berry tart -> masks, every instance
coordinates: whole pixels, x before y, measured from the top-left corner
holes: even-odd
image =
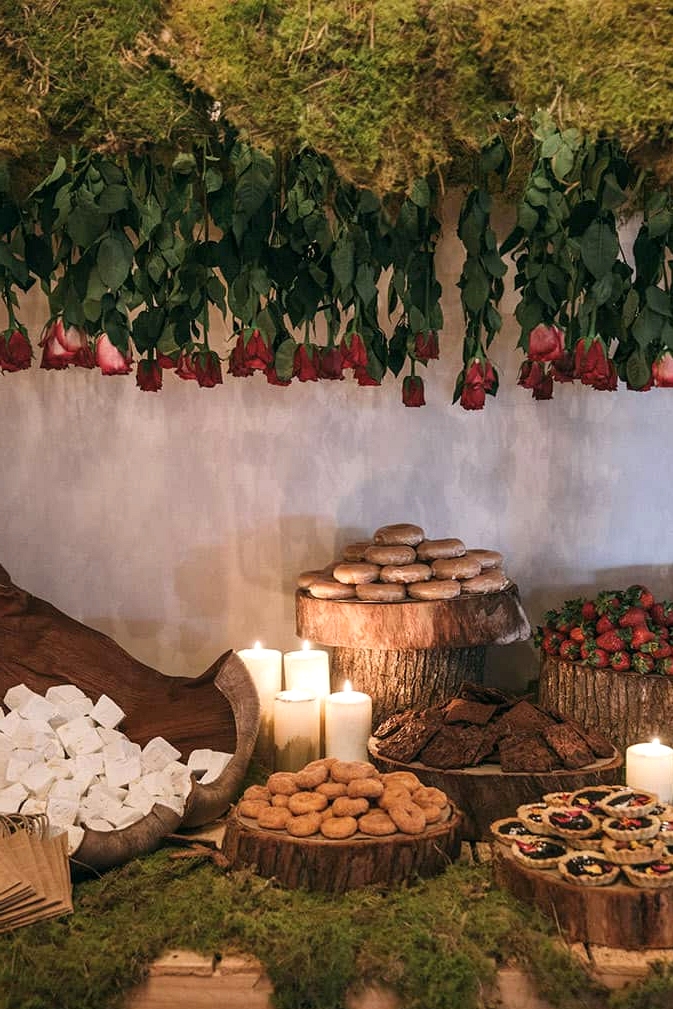
[[[541,815],[542,822],[547,825],[549,833],[571,841],[595,836],[600,829],[600,819],[582,808],[566,806],[567,807],[553,807],[542,810]]]
[[[532,839],[533,835],[523,822],[518,817],[510,817],[491,822],[490,829],[495,840],[499,842],[509,850],[514,840],[522,838],[528,839]]]
[[[619,874],[620,866],[613,863],[603,854],[590,850],[575,850],[561,857],[558,862],[558,870],[561,876],[568,882],[589,886],[605,886],[614,882]]]
[[[666,847],[663,841],[656,837],[644,840],[622,839],[616,839],[604,836],[602,843],[602,850],[612,862],[621,866],[630,865],[646,864],[657,861],[666,856]]]
[[[572,793],[568,805],[579,807],[586,809],[593,814],[601,817],[605,814],[603,809],[598,804],[602,802],[618,791],[624,791],[620,786],[605,786],[595,785],[582,788]]]
[[[539,837],[516,838],[511,845],[511,851],[516,859],[535,869],[551,869],[556,868],[560,858],[566,854],[566,846],[563,841],[557,838],[537,836]]]
[[[542,802],[520,805],[516,811],[517,818],[521,820],[531,834],[542,835],[548,834],[549,829],[542,819],[542,814],[547,808],[546,804]]]
[[[548,806],[560,806],[564,807],[572,805],[572,792],[552,792],[542,796],[544,803]]]
[[[609,838],[619,840],[639,841],[646,840],[655,836],[660,832],[660,822],[658,818],[652,815],[633,815],[607,818],[603,821],[602,828],[605,835]]]
[[[606,816],[615,817],[643,817],[651,813],[659,803],[658,796],[654,793],[626,788],[614,792],[598,803]]]
[[[626,865],[622,866],[624,873],[632,884],[638,887],[651,888],[663,888],[673,885],[673,860],[669,858],[662,858],[646,864]]]

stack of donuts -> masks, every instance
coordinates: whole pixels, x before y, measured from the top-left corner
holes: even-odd
[[[311,762],[298,772],[276,772],[270,775],[265,785],[252,785],[247,788],[237,808],[239,816],[255,820],[257,827],[299,838],[313,837],[330,840],[345,840],[355,836],[372,837],[385,837],[399,833],[409,835],[421,834],[432,824],[445,820],[454,810],[445,793],[437,788],[424,786],[413,773],[404,771],[382,774],[370,763],[323,758]]]
[[[316,598],[336,600],[357,600],[371,602],[399,602],[407,600],[453,599],[462,594],[478,594],[501,591],[510,583],[502,567],[504,557],[498,551],[486,549],[470,549],[458,538],[426,539],[423,528],[409,523],[398,523],[378,528],[370,541],[354,542],[345,547],[341,559],[321,570],[303,572],[298,579],[298,587]]]

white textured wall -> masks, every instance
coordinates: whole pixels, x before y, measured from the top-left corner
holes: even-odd
[[[503,378],[499,395],[477,414],[449,403],[460,360],[462,325],[457,287],[463,252],[453,233],[458,203],[448,202],[438,266],[446,315],[441,358],[427,369],[425,408],[408,410],[401,403],[401,382],[387,379],[381,389],[358,388],[352,380],[270,388],[263,377],[226,379],[223,387],[204,391],[169,374],[161,394],[140,393],[132,377],[105,377],[74,368],[60,373],[39,370],[0,377],[0,561],[19,584],[114,637],[137,658],[171,673],[199,673],[227,647],[247,647],[258,637],[269,647],[295,648],[293,584],[300,570],[324,565],[347,540],[368,536],[379,524],[417,521],[430,537],[459,536],[469,544],[502,550],[532,621],[570,595],[645,579],[656,593],[671,597],[673,505],[671,493],[673,391],[600,393],[574,385],[557,388],[553,402],[537,403],[514,383],[520,358],[511,319],[492,351]],[[535,671],[537,659],[530,644],[489,650],[490,679],[520,687]],[[22,317],[36,335],[47,309],[39,295],[27,300]]]

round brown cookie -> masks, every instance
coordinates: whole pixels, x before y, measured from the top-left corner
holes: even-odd
[[[502,554],[497,551],[486,549],[469,549],[466,554],[478,560],[481,565],[482,570],[490,570],[496,568],[501,567],[504,559]]]
[[[426,786],[422,785],[411,793],[413,801],[422,806],[433,804],[442,808],[448,805],[448,798],[445,792],[440,789],[433,786]]]
[[[381,810],[374,810],[360,817],[358,821],[358,828],[361,833],[376,837],[386,836],[397,832],[397,828],[395,824],[388,814]]]
[[[417,525],[406,523],[397,523],[383,526],[376,530],[373,537],[373,542],[378,545],[391,545],[406,544],[414,547],[420,543],[425,537],[423,529]]]
[[[320,831],[327,839],[343,840],[351,836],[357,832],[358,828],[358,820],[351,816],[333,816],[323,819],[320,827]]]
[[[480,563],[476,560],[466,555],[465,556],[448,559],[441,559],[433,561],[432,566],[432,571],[435,578],[443,580],[454,579],[462,580],[472,578],[480,574],[482,569]]]
[[[324,570],[312,570],[301,572],[297,579],[297,587],[301,589],[309,589],[311,585],[317,581],[325,580],[326,574]]]
[[[322,757],[311,761],[304,766],[303,770],[311,770],[317,767],[325,767],[329,771],[331,767],[335,762],[337,758],[335,757]]]
[[[402,802],[407,803],[412,801],[411,792],[401,784],[386,785],[382,794],[376,801],[379,808],[386,810],[391,805]]]
[[[285,829],[291,816],[290,810],[285,807],[278,807],[270,806],[266,809],[260,811],[257,821],[260,828],[275,830],[280,830]]]
[[[508,585],[509,580],[502,570],[497,568],[485,572],[473,578],[463,580],[461,586],[463,594],[481,594],[501,591]]]
[[[271,797],[271,793],[267,787],[258,784],[254,784],[245,789],[242,798],[246,800],[263,800],[270,803]]]
[[[296,784],[294,772],[279,771],[271,774],[267,781],[267,787],[272,795],[278,794],[291,795],[299,791],[299,786]]]
[[[432,577],[432,572],[431,567],[425,564],[414,563],[405,565],[388,565],[381,568],[379,577],[382,582],[408,584],[427,581]]]
[[[341,583],[353,586],[364,583],[374,582],[379,578],[380,570],[380,566],[366,562],[354,562],[350,563],[342,563],[337,565],[334,570],[333,575],[336,580]]]
[[[238,808],[240,815],[253,819],[257,819],[261,811],[265,809],[270,809],[271,805],[269,801],[258,799],[249,800],[243,799],[239,803]]]
[[[353,585],[345,584],[332,578],[327,578],[323,577],[312,582],[308,588],[309,594],[315,598],[330,600],[343,600],[355,598],[355,590]]]
[[[316,792],[323,794],[330,800],[347,795],[347,790],[348,786],[342,782],[328,781],[322,784],[321,784],[316,787]]]
[[[317,792],[309,791],[300,791],[289,797],[288,808],[293,815],[301,815],[312,812],[319,812],[325,809],[328,804],[328,800],[325,795]]]
[[[287,823],[286,828],[289,834],[296,837],[307,837],[319,832],[322,821],[322,815],[318,812],[312,812],[296,816],[291,816]]]
[[[358,817],[369,811],[369,801],[365,798],[351,798],[347,797],[337,797],[332,803],[331,809],[335,817],[345,816]]]
[[[422,833],[426,826],[426,817],[422,808],[413,802],[400,802],[391,804],[386,810],[388,814],[400,831],[406,834],[416,835]]]
[[[434,578],[429,581],[413,583],[407,586],[407,592],[410,598],[417,600],[430,600],[453,599],[460,595],[461,591],[461,582],[453,579],[438,579]]]
[[[416,552],[414,548],[410,546],[402,544],[398,545],[383,545],[371,544],[365,552],[365,561],[373,563],[381,566],[388,565],[403,565],[413,563],[416,559]]]
[[[332,765],[330,771],[332,779],[337,782],[341,782],[347,784],[351,781],[358,778],[378,777],[378,771],[372,764],[362,761],[344,761],[336,760]]]
[[[342,559],[346,562],[358,562],[364,560],[367,547],[371,546],[371,541],[360,541],[346,545],[342,552]]]
[[[322,763],[320,766],[306,767],[296,773],[296,784],[303,790],[309,790],[317,788],[317,786],[326,782],[329,775],[329,768]]]
[[[355,586],[356,597],[361,601],[372,602],[391,603],[404,601],[407,597],[407,590],[404,584],[373,582],[375,583],[362,584]]]
[[[464,544],[460,539],[454,538],[444,538],[446,539],[428,540],[424,540],[416,547],[418,561],[430,561],[438,559],[445,559],[459,557],[465,554],[466,548]]]
[[[413,772],[407,771],[394,771],[388,772],[381,776],[385,786],[393,784],[400,784],[412,791],[417,788],[421,787],[422,783],[418,777]]]
[[[274,807],[283,808],[287,808],[289,804],[289,796],[284,794],[274,794],[271,798],[271,805]]]
[[[443,816],[443,810],[437,804],[424,804],[422,807],[425,817],[426,822],[426,826],[439,822]]]
[[[351,798],[358,798],[377,799],[384,793],[384,787],[383,783],[380,779],[371,777],[372,778],[362,778],[351,780],[347,786],[347,795]]]

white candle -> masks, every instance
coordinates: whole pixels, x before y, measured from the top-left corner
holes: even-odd
[[[364,693],[352,690],[350,682],[346,681],[343,692],[334,692],[325,699],[325,755],[347,761],[356,760],[365,761],[369,760],[367,746],[372,726],[372,701],[370,696]]]
[[[260,702],[260,726],[255,751],[260,760],[268,767],[273,766],[273,730],[274,700],[277,694],[282,688],[282,652],[275,649],[263,648],[258,640],[252,649],[243,649],[236,652],[245,664],[256,687]]]
[[[667,803],[673,801],[673,748],[662,744],[658,739],[654,739],[650,742],[634,744],[628,747],[626,753],[626,783],[629,787],[652,792],[657,794],[662,802]]]
[[[302,649],[285,653],[284,658],[285,688],[292,690],[307,690],[321,698],[326,697],[330,692],[329,654],[324,650],[311,649],[308,641],[304,641]]]
[[[318,758],[320,754],[320,699],[309,691],[295,690],[285,690],[278,693],[274,702],[274,720],[275,770],[298,771],[310,761]]]

